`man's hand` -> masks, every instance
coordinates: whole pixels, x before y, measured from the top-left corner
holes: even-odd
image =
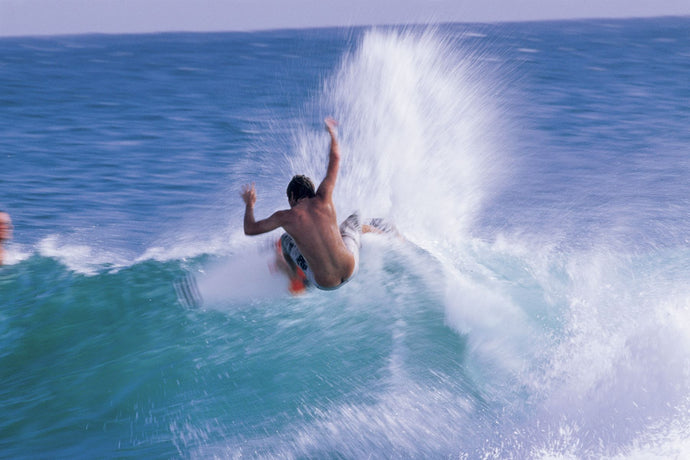
[[[327,131],[332,135],[330,136],[335,136],[335,129],[338,125],[337,121],[331,117],[327,117],[325,120],[326,127]]]
[[[250,184],[247,184],[243,186],[241,195],[246,205],[250,207],[253,207],[256,201],[256,196],[255,187],[254,183]]]

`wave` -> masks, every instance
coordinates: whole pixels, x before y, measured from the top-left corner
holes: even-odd
[[[177,338],[153,330],[161,326],[169,328],[182,321],[218,341],[230,334],[235,338],[226,345],[234,355],[251,334],[205,323],[253,318],[259,328],[288,328],[253,350],[260,358],[280,349],[286,366],[311,354],[305,347],[315,339],[327,347],[353,346],[361,358],[333,378],[351,383],[347,395],[318,403],[324,389],[305,389],[302,412],[267,438],[246,427],[225,443],[216,439],[215,430],[206,424],[208,409],[187,407],[184,417],[166,415],[181,453],[229,455],[245,448],[264,456],[318,456],[336,452],[362,453],[372,451],[427,454],[462,452],[540,458],[559,455],[633,458],[646,455],[680,455],[687,451],[690,341],[688,253],[633,255],[607,252],[565,253],[508,240],[487,244],[477,240],[463,256],[462,266],[449,267],[431,253],[411,244],[371,236],[364,240],[361,272],[346,289],[324,294],[318,291],[297,299],[285,295],[257,301],[220,296],[210,307],[188,313],[175,294],[173,282],[189,270],[228,268],[222,256],[206,256],[190,260],[142,261],[125,267],[86,274],[76,273],[55,258],[35,255],[3,269],[0,290],[5,301],[1,331],[3,355],[29,362],[40,357],[27,355],[27,340],[57,341],[78,349],[112,341],[118,327],[148,337],[146,345],[137,340],[123,349],[107,352],[116,362],[127,361],[147,347],[159,354],[181,340],[196,342],[188,328]],[[303,362],[306,371],[324,375],[326,363]],[[221,353],[216,344],[206,351],[205,361]],[[83,343],[66,335],[80,329]],[[232,285],[234,273],[215,287]],[[361,344],[374,340],[373,348],[365,353]],[[28,318],[33,327],[19,327]],[[221,359],[217,372],[228,365]]]

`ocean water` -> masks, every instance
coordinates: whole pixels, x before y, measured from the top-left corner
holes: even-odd
[[[203,34],[99,35],[0,39],[0,207],[12,214],[15,230],[0,275],[0,458],[242,458],[678,459],[690,456],[690,37],[690,18],[479,24]],[[324,176],[328,143],[322,120],[327,114],[338,118],[343,160],[334,199],[341,219],[353,211],[393,221],[405,239],[364,235],[359,275],[340,290],[292,297],[267,269],[271,243],[280,233],[252,238],[242,235],[241,185],[254,181],[258,192],[257,217],[287,207],[284,189],[293,173]],[[189,306],[177,294],[174,283],[187,275],[197,280],[203,304]]]

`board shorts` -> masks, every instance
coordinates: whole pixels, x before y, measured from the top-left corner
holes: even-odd
[[[289,234],[285,233],[281,236],[280,240],[283,256],[288,262],[292,261],[303,271],[309,283],[322,290],[333,290],[337,289],[345,284],[354,277],[358,270],[359,264],[359,250],[362,230],[359,215],[355,213],[346,218],[340,226],[340,231],[343,241],[348,249],[354,255],[355,265],[354,270],[350,276],[337,286],[331,287],[324,287],[319,285],[315,280],[313,271],[310,268],[306,260],[301,253],[294,240]]]

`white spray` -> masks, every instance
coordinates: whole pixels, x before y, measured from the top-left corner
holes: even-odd
[[[495,160],[501,151],[495,134],[501,125],[499,116],[485,97],[487,81],[481,82],[477,77],[478,57],[460,54],[432,32],[370,31],[364,35],[358,47],[344,58],[338,71],[326,82],[320,103],[322,111],[335,115],[341,124],[342,167],[335,198],[340,215],[359,209],[363,216],[379,216],[391,218],[407,237],[423,245],[433,241],[455,242],[467,234],[486,196],[497,182],[490,177],[499,174],[501,164]],[[290,163],[295,172],[306,171],[320,181],[325,167],[326,137],[321,133],[301,133],[297,140],[297,151]]]

